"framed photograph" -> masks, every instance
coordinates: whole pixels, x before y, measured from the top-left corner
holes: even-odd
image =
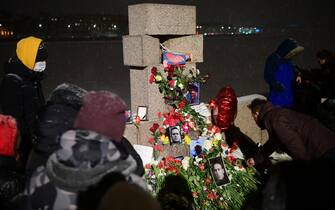
[[[170,143],[173,144],[177,144],[182,143],[181,133],[180,131],[180,127],[178,126],[173,126],[168,128],[169,134]]]
[[[209,159],[209,161],[212,177],[215,182],[217,186],[221,186],[229,183],[230,181],[224,165],[224,162],[221,156],[220,156],[218,157],[217,157]]]
[[[187,94],[186,95],[186,99],[189,101],[190,105],[196,105],[200,104],[200,84],[196,82],[197,83],[194,83],[190,85],[189,85]]]
[[[184,156],[176,156],[175,159],[181,161],[184,159]]]
[[[204,143],[207,138],[208,137],[200,137],[199,139],[195,140],[191,140],[190,145],[190,156],[193,157],[200,155],[203,151],[204,147],[203,148],[204,144]]]
[[[146,106],[138,106],[137,111],[137,116],[139,116],[141,121],[146,121],[148,120],[147,115],[148,111],[148,107]]]
[[[126,110],[125,113],[126,123],[131,124],[133,120],[132,115],[132,114],[131,110]]]

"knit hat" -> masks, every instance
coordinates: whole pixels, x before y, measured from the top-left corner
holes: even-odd
[[[15,154],[15,150],[17,139],[17,125],[16,121],[13,117],[5,115],[0,115],[0,155],[3,156],[8,156],[13,157]]]
[[[76,85],[68,83],[63,83],[59,85],[51,92],[51,93],[48,99],[48,103],[51,104],[59,104],[72,107],[73,108],[77,110],[79,110],[81,107],[83,103],[83,99],[84,97],[87,93],[87,91]]]
[[[126,122],[125,115],[125,111],[127,107],[124,101],[117,95],[111,92],[107,91],[90,91],[84,98],[84,102],[82,107],[76,119],[74,124],[74,128],[91,130],[106,136],[111,139],[117,141],[121,141],[124,131]]]
[[[29,36],[29,37],[21,39],[22,40],[18,41],[16,49],[16,54],[18,58],[25,66],[31,70],[33,70],[35,65],[36,59],[40,44],[41,44],[42,40],[42,39],[31,36]]]
[[[61,148],[52,154],[49,158],[46,165],[46,172],[52,183],[57,187],[66,191],[75,192],[86,189],[90,185],[96,184],[107,174],[113,172],[119,172],[126,176],[130,176],[136,169],[136,161],[129,155],[122,159],[120,152],[108,138],[95,132],[86,130],[69,130],[61,135],[60,140]]]

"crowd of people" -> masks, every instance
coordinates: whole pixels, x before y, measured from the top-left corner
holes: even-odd
[[[123,135],[125,129],[127,104],[119,96],[109,91],[88,91],[74,84],[64,83],[57,86],[45,100],[41,84],[48,57],[47,46],[42,39],[31,36],[18,41],[15,55],[5,64],[4,75],[0,87],[0,103],[1,107],[0,124],[0,209],[8,210],[63,209],[93,210],[118,209],[193,209],[193,197],[184,179],[178,176],[166,177],[165,183],[155,199],[149,192],[143,178],[144,170],[141,158],[132,145]],[[331,52],[323,49],[317,53],[320,69],[306,70],[297,67],[292,63],[292,58],[302,52],[303,48],[293,39],[287,39],[280,44],[275,52],[267,58],[263,77],[269,85],[269,95],[267,100],[255,98],[248,107],[257,125],[268,132],[269,140],[262,146],[256,145],[233,124],[225,128],[227,141],[237,138],[248,143],[241,149],[249,152],[245,152],[248,164],[256,167],[260,165],[269,163],[270,155],[275,151],[283,151],[293,158],[293,162],[275,165],[263,183],[262,209],[294,209],[297,198],[291,193],[301,193],[308,198],[306,185],[309,180],[296,178],[304,171],[312,170],[317,182],[328,183],[328,187],[331,191],[335,184],[330,178],[335,172],[335,61]],[[218,185],[229,182],[228,176],[220,162],[213,162],[212,171]],[[181,143],[180,128],[174,127],[169,131],[174,143]],[[327,207],[331,200],[329,196],[314,195]],[[313,184],[311,190],[320,190],[319,185]],[[274,200],[277,208],[272,208]]]

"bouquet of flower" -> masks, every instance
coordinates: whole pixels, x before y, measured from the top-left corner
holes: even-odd
[[[204,144],[204,150],[200,155],[193,157],[184,157],[183,160],[178,160],[173,157],[166,157],[160,161],[146,166],[145,178],[150,187],[152,194],[156,196],[162,186],[165,177],[171,174],[184,176],[192,192],[196,209],[240,209],[243,205],[249,195],[256,191],[259,183],[256,174],[256,170],[252,167],[247,166],[247,165],[241,156],[236,144],[229,148],[223,139],[221,133],[219,132],[208,137]],[[229,182],[224,185],[218,186],[218,185],[213,177],[212,167],[210,163],[210,160],[217,157],[222,158],[224,163]]]
[[[151,73],[149,77],[149,82],[150,84],[154,83],[158,85],[159,90],[163,95],[164,101],[165,99],[166,104],[170,105],[176,108],[179,102],[183,100],[189,90],[189,86],[197,82],[200,83],[205,83],[208,78],[208,75],[200,76],[200,73],[198,69],[191,69],[187,72],[184,65],[169,65],[164,68],[164,72],[159,71],[156,67],[151,68]]]

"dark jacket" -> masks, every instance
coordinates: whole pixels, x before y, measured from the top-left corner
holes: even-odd
[[[25,182],[25,180],[23,168],[20,167],[14,157],[10,157],[0,156],[0,209],[5,210],[10,210],[14,209],[17,204],[16,198],[18,198],[21,193],[23,193]]]
[[[318,158],[335,147],[335,133],[334,133],[322,125],[318,120],[307,115],[303,114],[287,109],[274,106],[269,102],[263,106],[259,114],[259,124],[268,130],[269,140],[255,157],[256,164],[262,162],[273,152],[277,149],[280,149],[290,155],[293,159],[300,160],[309,160]]]
[[[333,58],[326,62],[324,65],[321,65],[320,75],[321,91],[324,97],[328,98],[335,99],[335,59]]]
[[[121,144],[122,146],[125,150],[126,154],[128,154],[132,156],[135,160],[137,164],[137,167],[134,173],[139,176],[143,176],[144,175],[144,171],[143,162],[140,156],[134,148],[132,144],[129,141],[129,140],[124,137],[123,137],[121,141]],[[113,141],[115,145],[118,145],[118,142]]]
[[[79,110],[82,105],[82,100],[83,96],[87,93],[87,91],[73,84],[67,83],[62,83],[55,88],[51,93],[49,97],[46,105],[42,107],[38,115],[38,120],[36,134],[36,140],[33,146],[33,148],[30,154],[27,166],[27,173],[28,177],[38,166],[44,165],[51,154],[60,148],[58,136],[62,133],[72,128],[73,126],[74,120]]]
[[[38,112],[42,105],[44,105],[45,101],[41,85],[42,73],[38,73],[33,71],[29,69],[24,65],[16,58],[11,60],[5,64],[4,73],[5,74],[0,87],[0,101],[3,114],[14,116],[13,117],[17,120],[21,134],[23,138],[26,136],[30,139],[33,135],[36,127],[37,118],[36,117]]]
[[[39,114],[39,120],[37,125],[36,136],[36,141],[33,145],[32,151],[31,151],[26,168],[27,174],[28,176],[38,167],[46,164],[47,160],[51,154],[60,148],[59,141],[57,137],[62,133],[72,128],[74,120],[79,110],[74,109],[71,107],[59,104],[48,104],[42,108]]]

